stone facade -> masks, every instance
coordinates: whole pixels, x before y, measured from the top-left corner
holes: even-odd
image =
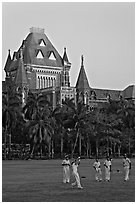
[[[73,99],[75,103],[78,101],[82,100],[84,104],[88,104],[90,109],[91,108],[100,104],[103,102],[107,102],[109,98],[117,100],[121,97],[134,100],[135,96],[134,85],[128,87],[124,90],[108,90],[92,88],[89,85],[84,66],[84,59],[82,55],[81,60],[81,65],[79,75],[77,80],[76,87],[70,86],[70,78],[69,74],[71,66],[71,64],[68,59],[66,48],[64,48],[64,53],[62,57],[54,47],[44,32],[44,29],[36,28],[31,28],[29,33],[25,40],[23,40],[22,44],[18,50],[19,51],[14,52],[13,57],[11,57],[10,50],[7,59],[4,69],[6,73],[5,83],[3,81],[3,90],[9,81],[16,85],[16,91],[21,91],[23,96],[22,102],[25,104],[25,99],[29,90],[34,93],[41,91],[44,95],[45,93],[52,104],[54,109],[59,103],[61,105],[63,100],[66,98]]]

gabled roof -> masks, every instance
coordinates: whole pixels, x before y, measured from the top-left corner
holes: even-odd
[[[10,67],[11,61],[10,49],[9,51],[6,63],[4,68],[5,72],[8,72]]]
[[[19,86],[25,85],[29,84],[28,83],[26,72],[24,67],[22,50],[21,48],[20,52],[20,54],[21,52],[20,57],[18,61],[19,62],[18,65],[17,73],[16,78],[16,85],[21,85]]]
[[[46,66],[57,67],[61,67],[63,66],[63,62],[61,56],[52,44],[44,32],[44,29],[31,28],[29,33],[25,40],[23,40],[22,44],[18,51],[13,53],[13,59],[12,59],[10,64],[9,71],[17,69],[19,56],[19,51],[21,47],[23,50],[23,58],[24,64],[29,64]],[[41,54],[42,52],[43,58],[38,58],[37,55],[40,50]],[[55,60],[51,59],[50,58],[50,53],[53,53],[55,57]],[[45,46],[41,46],[41,43],[42,41]]]
[[[62,59],[58,52],[54,47],[48,38],[44,33],[42,29],[42,33],[40,29],[31,29],[31,31],[25,40],[24,39],[23,46],[23,53],[24,63],[27,64],[32,63],[30,64],[46,66],[58,67],[62,67]],[[37,58],[37,55],[39,49],[42,53],[44,57],[41,59]],[[55,56],[56,60],[49,59],[49,55],[52,51],[53,52]],[[42,40],[45,45],[46,46],[41,46],[41,44]]]
[[[99,99],[104,99],[108,97],[106,96],[111,96],[109,97],[113,100],[118,100],[120,96],[121,94],[122,96],[122,91],[116,90],[102,89],[92,88],[92,91],[94,91],[96,95],[96,98]]]
[[[129,86],[123,90],[122,96],[125,98],[129,99],[134,98],[135,98],[135,86],[133,85],[131,85]]]
[[[84,89],[82,90],[86,89],[89,89],[90,88],[89,85],[88,81],[84,67],[83,62],[83,55],[81,58],[82,62],[81,60],[81,67],[78,78],[76,85],[76,88],[79,89]]]

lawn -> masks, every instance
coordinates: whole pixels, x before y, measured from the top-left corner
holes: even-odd
[[[101,181],[103,182],[96,182],[94,178],[94,170],[92,166],[94,161],[92,158],[92,160],[86,159],[86,160],[82,159],[79,168],[80,175],[87,177],[81,179],[82,186],[85,187],[81,190],[76,188],[72,189],[70,184],[62,184],[62,168],[61,164],[62,160],[27,160],[17,161],[19,160],[3,161],[2,164],[2,201],[5,202],[135,202],[135,162],[132,158],[132,167],[130,176],[130,180],[128,182],[124,182],[124,177],[122,165],[122,159],[114,159],[112,162],[112,167],[113,171],[111,174],[111,181],[109,182]],[[101,160],[103,174],[104,179],[104,169],[103,164],[104,160]],[[120,173],[115,172],[117,169],[121,169]]]

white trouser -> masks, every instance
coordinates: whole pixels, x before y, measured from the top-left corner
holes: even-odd
[[[105,180],[108,180],[106,181],[110,180],[110,168],[105,167]]]
[[[71,184],[73,185],[72,186],[78,185],[77,186],[77,187],[81,187],[80,180],[80,178],[78,172],[73,172],[73,174],[75,178],[75,182]]]
[[[130,167],[126,166],[124,168],[125,175],[125,179],[123,180],[127,180],[125,181],[129,180],[129,168]]]
[[[102,178],[102,174],[101,169],[96,169],[95,178],[98,182],[99,179],[101,182]]]
[[[70,170],[69,166],[64,166],[63,169],[63,183],[70,182]]]

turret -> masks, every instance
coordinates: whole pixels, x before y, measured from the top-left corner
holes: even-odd
[[[62,79],[62,86],[66,86],[69,87],[70,86],[69,77],[69,73],[71,65],[71,64],[68,59],[66,51],[66,48],[64,48],[63,63]]]
[[[22,105],[26,104],[25,103],[26,97],[27,99],[27,95],[29,88],[28,81],[25,68],[24,69],[23,55],[23,51],[21,47],[19,54],[19,60],[17,72],[16,79],[15,81],[17,89],[16,88],[17,92],[22,94]]]
[[[86,74],[84,67],[84,58],[82,54],[81,59],[81,66],[78,78],[76,85],[76,87],[78,95],[78,101],[81,101],[85,104],[89,103],[88,102],[89,93],[90,89],[88,80]]]

